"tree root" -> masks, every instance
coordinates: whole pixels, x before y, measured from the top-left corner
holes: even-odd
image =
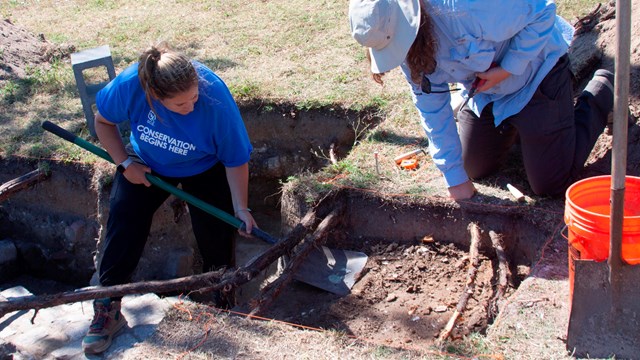
[[[1,202],[9,198],[13,194],[47,178],[49,176],[45,170],[39,168],[26,174],[5,183],[0,186],[0,202]]]
[[[508,263],[504,249],[503,242],[503,236],[492,230],[489,233],[492,244],[496,252],[498,263],[497,277],[498,279],[495,292],[488,310],[489,316],[492,320],[498,315],[499,311],[500,303],[504,300],[504,296],[508,286],[509,270]]]
[[[274,245],[263,253],[255,257],[242,267],[235,269],[220,269],[215,271],[179,278],[167,280],[147,281],[104,287],[88,287],[62,293],[14,298],[10,298],[5,301],[0,301],[0,318],[8,313],[19,310],[36,309],[36,315],[38,310],[63,304],[102,298],[121,296],[133,294],[164,293],[194,289],[198,291],[208,291],[228,289],[242,285],[253,279],[277,259],[291,252],[296,245],[301,242],[302,238],[318,224],[319,220],[316,215],[323,216],[333,209],[335,204],[330,204],[326,197],[316,207],[311,209],[298,225],[296,225],[284,239]]]
[[[252,315],[260,315],[275,299],[281,292],[284,287],[291,282],[294,277],[296,269],[305,261],[308,254],[315,248],[321,245],[325,242],[328,233],[342,217],[345,206],[338,206],[320,223],[313,234],[308,234],[302,242],[297,247],[296,253],[286,265],[284,271],[276,280],[265,287],[258,296],[248,303],[254,309],[249,313]]]
[[[471,237],[469,253],[469,266],[467,274],[467,281],[463,292],[461,295],[455,310],[444,329],[441,332],[436,343],[442,344],[450,335],[457,320],[465,309],[468,301],[475,289],[475,281],[479,265],[479,246],[481,230],[476,222],[471,222],[468,227]]]

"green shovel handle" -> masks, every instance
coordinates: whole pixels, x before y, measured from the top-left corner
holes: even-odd
[[[178,188],[151,174],[147,173],[146,178],[154,185],[170,193],[192,205],[193,205],[236,228],[244,231],[247,228],[244,222],[225,212]],[[75,144],[108,161],[114,163],[107,151],[85,140],[54,124],[49,121],[46,121],[41,124],[44,129],[70,142]],[[269,234],[258,228],[254,227],[251,234],[271,244],[279,242]]]

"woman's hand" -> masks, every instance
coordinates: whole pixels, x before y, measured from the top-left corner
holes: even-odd
[[[148,187],[152,185],[151,184],[146,177],[146,173],[151,173],[151,169],[147,166],[143,164],[134,161],[127,167],[123,174],[127,180],[133,184],[142,184]]]
[[[450,196],[453,200],[462,200],[471,198],[475,195],[476,191],[474,184],[470,180],[458,185],[450,187],[448,189]]]
[[[478,73],[476,75],[479,79],[484,80],[477,88],[477,92],[483,92],[493,87],[501,82],[510,76],[511,74],[499,66],[495,66],[484,72]]]
[[[241,209],[235,211],[235,217],[239,219],[244,222],[245,226],[245,231],[238,230],[239,234],[245,237],[250,237],[251,232],[254,227],[258,227],[256,222],[251,213],[249,209],[245,208]]]

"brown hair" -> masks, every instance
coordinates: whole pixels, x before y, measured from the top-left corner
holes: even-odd
[[[197,73],[189,58],[182,54],[172,50],[166,42],[161,42],[156,45],[148,48],[139,56],[138,71],[138,77],[145,93],[146,99],[153,111],[152,96],[159,99],[166,99],[188,90],[197,83],[198,79]]]
[[[433,25],[432,20],[425,9],[422,6],[420,24],[417,35],[406,56],[406,61],[410,71],[411,80],[415,83],[421,84],[423,74],[430,74],[435,71],[437,64],[435,57],[437,51],[438,45],[433,32]],[[380,84],[383,84],[382,77],[385,74],[378,74],[372,73],[373,80]],[[371,63],[369,49],[366,49],[367,58]]]

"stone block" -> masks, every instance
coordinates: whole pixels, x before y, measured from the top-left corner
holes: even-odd
[[[188,276],[193,275],[194,257],[195,252],[193,248],[182,248],[172,251],[168,256],[166,265],[164,268],[164,276],[169,279]]]
[[[18,260],[18,252],[13,241],[9,240],[2,240],[0,243],[0,282],[6,281],[17,275],[19,267]]]

